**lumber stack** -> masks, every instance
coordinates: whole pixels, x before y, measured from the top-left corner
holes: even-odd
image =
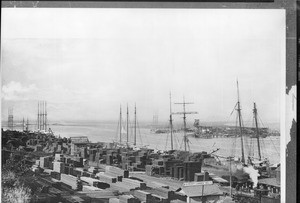
[[[146,187],[146,183],[144,182],[142,182],[128,178],[123,178],[123,182],[127,184],[135,187],[136,188],[145,189]]]
[[[119,203],[119,199],[117,198],[110,198],[109,201],[109,203]]]
[[[62,162],[54,161],[53,164],[53,170],[59,173],[64,173],[65,169],[64,167],[65,167],[64,163]]]
[[[104,174],[117,178],[118,183],[119,182],[122,182],[123,176],[116,174],[108,172],[105,172]]]
[[[63,182],[63,183],[72,187],[72,189],[77,189],[77,178],[71,175],[63,174],[61,174],[61,182]]]
[[[98,176],[100,180],[108,183],[116,183],[117,182],[117,178],[113,177],[114,176],[107,175],[103,173],[98,173]]]
[[[91,186],[93,186],[97,187],[99,182],[101,182],[97,179],[96,179],[88,177],[81,177],[81,179],[84,183],[85,182]]]
[[[49,164],[50,160],[51,162],[50,157],[40,157],[39,164],[40,167],[44,168],[48,168],[50,165]]]
[[[132,190],[138,189],[140,188],[135,185],[129,184],[122,182],[117,182],[113,184],[111,184],[112,189],[118,190],[120,192],[128,192]]]
[[[119,196],[119,203],[140,203],[140,201],[132,195],[121,195],[123,196]]]
[[[112,166],[105,166],[105,172],[111,173],[114,174],[121,176],[125,177],[123,178],[128,178],[129,176],[129,172],[128,170],[124,170],[120,168]]]
[[[51,171],[50,174],[51,177],[57,180],[60,180],[61,178],[61,174],[60,173],[55,171]]]
[[[86,192],[97,191],[101,191],[103,190],[97,187],[84,185],[83,188],[82,192],[83,191]]]
[[[140,201],[145,201],[143,202],[149,203],[151,202],[152,196],[149,192],[147,192],[140,190],[135,190],[134,192],[134,196],[138,198]]]

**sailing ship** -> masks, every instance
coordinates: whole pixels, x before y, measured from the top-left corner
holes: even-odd
[[[272,189],[270,189],[270,185],[268,185],[268,177],[270,177],[270,172],[269,161],[267,158],[263,159],[261,153],[260,134],[258,126],[257,111],[256,104],[254,101],[253,113],[255,124],[256,133],[254,138],[256,139],[257,143],[258,154],[258,158],[248,156],[247,162],[246,163],[244,148],[244,139],[242,125],[241,107],[240,104],[239,95],[238,80],[237,82],[237,90],[238,100],[236,106],[237,108],[240,133],[241,145],[241,157],[237,160],[243,165],[242,171],[248,173],[252,181],[246,179],[242,180],[238,180],[236,185],[237,191],[234,196],[236,201],[241,202],[262,202],[264,198],[264,200],[268,200],[268,202],[277,202],[281,199],[278,198],[279,191],[274,197],[270,197],[270,194],[274,194]],[[231,177],[232,176],[231,169],[231,156],[230,159],[230,187],[232,186]],[[260,182],[259,179],[263,180],[265,181]],[[276,181],[278,178],[276,175]],[[261,179],[265,177],[267,179]]]
[[[257,141],[257,145],[258,157],[250,156],[250,152],[249,150],[249,155],[247,159],[246,160],[245,149],[245,137],[243,132],[244,132],[242,120],[241,108],[239,90],[239,85],[237,80],[237,102],[235,106],[237,112],[238,122],[239,134],[241,145],[241,157],[238,157],[238,160],[240,160],[241,164],[245,166],[249,165],[249,164],[254,166],[258,169],[262,169],[262,165],[266,166],[269,162],[267,158],[266,157],[263,161],[261,150],[261,146],[260,141],[261,136],[260,129],[258,125],[258,115],[255,101],[254,104],[253,111],[253,115],[255,123],[255,135],[253,135],[249,138],[255,138]]]
[[[134,118],[133,135],[134,133],[133,141],[130,141],[129,138],[129,122],[130,124],[129,117],[129,113],[128,106],[127,104],[126,121],[125,125],[123,125],[122,113],[122,109],[120,105],[120,112],[119,117],[117,139],[113,140],[115,147],[123,147],[136,149],[141,148],[146,148],[149,146],[147,145],[137,145],[137,127],[138,129],[137,114],[136,106],[135,104],[134,111]],[[125,134],[126,135],[126,139],[124,142],[123,138]],[[125,128],[126,126],[126,130]]]
[[[235,152],[236,146],[235,141],[233,144],[231,158],[230,158],[213,154],[212,155],[219,161],[210,163],[206,166],[228,171],[232,160],[234,166],[239,165],[242,167],[246,167],[251,166],[259,172],[261,178],[268,177],[270,176],[270,171],[271,167],[268,158],[262,156],[260,129],[258,126],[258,116],[257,112],[256,103],[254,103],[253,112],[254,119],[255,123],[255,136],[251,139],[256,140],[257,144],[257,157],[254,157],[254,153],[252,155],[250,149],[248,152],[248,158],[246,155],[245,149],[247,145],[247,142],[249,138],[244,135],[244,128],[242,120],[241,105],[240,100],[239,89],[239,85],[237,80],[237,102],[234,108],[237,112],[237,118],[238,122],[236,138],[240,140],[240,146],[241,152],[240,156],[236,156]],[[252,152],[254,152],[253,148]],[[253,147],[254,148],[254,144]]]

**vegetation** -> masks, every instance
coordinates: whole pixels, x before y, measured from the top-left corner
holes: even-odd
[[[31,198],[31,189],[25,184],[23,180],[24,176],[26,177],[26,173],[29,172],[29,167],[25,165],[20,161],[16,161],[12,156],[3,166],[2,169],[2,202],[9,203],[25,203],[30,202]]]

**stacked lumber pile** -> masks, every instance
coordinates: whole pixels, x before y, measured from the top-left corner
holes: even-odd
[[[71,188],[75,190],[76,188],[77,190],[77,178],[71,175],[63,174],[61,174],[61,182],[62,182],[67,185],[71,186]]]
[[[138,198],[139,200],[147,203],[151,203],[152,197],[152,195],[148,192],[147,192],[140,190],[135,190],[134,192],[134,196]]]
[[[124,178],[128,178],[129,176],[129,172],[128,170],[124,170],[120,168],[112,166],[105,166],[105,172],[108,173],[115,174],[117,176],[123,176]]]
[[[123,182],[129,185],[130,185],[137,187],[135,188],[146,189],[146,183],[144,182],[140,182],[142,181],[135,180],[128,178],[123,178]]]
[[[121,195],[123,196],[119,196],[119,203],[140,203],[140,200],[136,198],[132,195]]]
[[[100,181],[103,181],[107,183],[116,183],[117,182],[117,178],[109,175],[107,175],[102,172],[101,172],[96,175],[99,177]]]

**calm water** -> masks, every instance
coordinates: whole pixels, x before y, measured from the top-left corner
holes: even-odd
[[[91,122],[70,122],[63,125],[54,125],[50,126],[55,135],[63,137],[82,136],[87,136],[91,142],[106,142],[119,141],[120,139],[118,125],[117,123]],[[241,142],[240,138],[222,138],[202,139],[189,137],[189,147],[191,152],[196,152],[207,151],[208,153],[219,148],[219,150],[214,154],[226,157],[229,156],[240,156],[241,152]],[[141,127],[137,129],[137,145],[142,146],[146,145],[153,149],[162,150],[166,150],[171,149],[170,134],[155,134],[150,132],[150,128],[146,127]],[[268,158],[271,163],[280,163],[280,137],[269,137],[261,139],[262,156]],[[254,157],[257,157],[257,142],[255,139],[245,138],[244,142],[245,150],[245,155],[248,155],[250,150],[252,155],[254,152]],[[184,149],[183,140],[183,133],[174,133],[174,149]],[[133,142],[133,128],[130,128],[129,133],[129,142]],[[122,130],[122,141],[125,142],[127,138],[125,130]]]

